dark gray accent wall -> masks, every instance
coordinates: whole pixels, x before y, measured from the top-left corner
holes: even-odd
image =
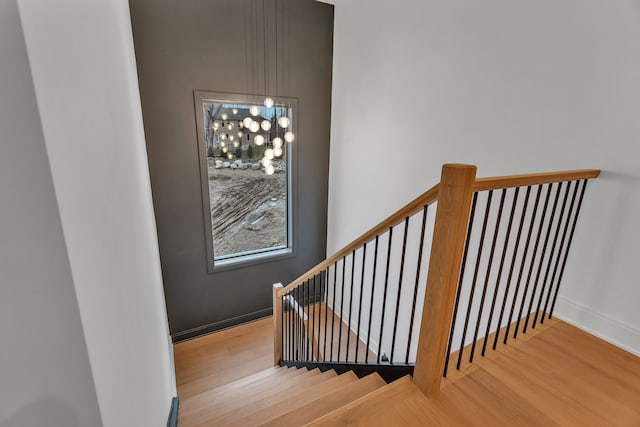
[[[51,174],[16,0],[0,0],[0,122],[0,340],[0,427],[48,426],[53,427],[90,427],[102,425],[94,384]]]
[[[193,91],[203,91],[260,94],[264,91],[260,48],[264,41],[261,30],[254,31],[251,23],[263,4],[262,0],[198,0],[183,2],[168,0],[130,0],[131,13],[142,106],[170,329],[174,339],[180,339],[228,326],[268,314],[271,307],[271,291],[273,282],[287,283],[325,257],[329,148],[333,27],[333,6],[309,0],[278,0],[278,95],[298,99],[296,147],[297,163],[295,192],[294,257],[208,274],[196,127],[195,122]],[[276,2],[268,0],[266,10],[275,14]],[[270,79],[269,87],[274,90],[276,81]],[[275,42],[268,49],[274,53]],[[247,50],[258,54],[246,55]]]

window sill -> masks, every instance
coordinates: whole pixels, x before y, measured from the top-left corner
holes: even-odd
[[[249,254],[214,260],[214,265],[211,273],[246,267],[264,263],[276,261],[293,257],[295,256],[294,251],[288,247],[253,253]]]

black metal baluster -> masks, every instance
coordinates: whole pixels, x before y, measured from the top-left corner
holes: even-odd
[[[405,360],[405,364],[409,364],[409,359],[411,347],[415,313],[421,268],[424,243],[425,228],[428,210],[428,205],[425,205],[423,209],[423,215],[421,225],[420,239],[418,243],[419,249],[418,248],[417,267],[412,299],[412,306],[409,329],[407,349]]]
[[[300,303],[300,285],[298,285],[295,290],[296,291],[295,298],[296,301],[295,306],[296,336],[296,360],[300,361],[302,354],[301,355],[302,348],[302,338],[300,334],[300,309],[299,311]]]
[[[333,355],[334,341],[335,319],[336,315],[335,313],[336,303],[337,305],[336,296],[337,272],[337,260],[333,265],[334,269],[333,286],[333,293],[332,316],[331,340],[330,361],[334,361]]]
[[[511,209],[506,233],[501,256],[499,269],[497,275],[493,298],[489,314],[489,319],[488,321],[482,348],[481,355],[485,356],[486,347],[491,326],[496,302],[505,259],[513,221],[517,203],[520,187],[515,187],[514,196]],[[500,322],[499,320],[496,330],[496,334],[497,336],[500,328]],[[507,284],[505,295],[509,288]]]
[[[287,310],[287,338],[289,341],[289,348],[288,346],[287,356],[289,360],[293,360],[293,326],[291,323],[291,301],[290,297],[291,293],[290,291],[287,295],[287,301],[289,304],[289,310]]]
[[[315,276],[318,277],[319,287],[317,295],[313,295],[316,301],[315,305],[317,306],[318,317],[317,322],[317,345],[318,361],[320,361],[320,354],[321,356],[320,347],[321,325],[321,311],[322,307],[321,303],[322,299],[321,297],[322,293],[322,271]]]
[[[577,195],[579,187],[579,181],[574,181],[575,185],[569,209],[567,213],[561,241],[552,276],[551,278],[549,290],[542,313],[543,313],[540,319],[540,324],[544,323],[545,313],[547,313],[548,306],[553,289],[556,276],[562,255],[564,245],[568,232],[571,216]]]
[[[284,293],[281,297],[281,306],[282,312],[281,312],[282,344],[283,348],[282,349],[281,357],[281,361],[285,361],[288,360],[289,350],[289,328],[284,324],[288,324],[288,310],[285,315],[285,305],[286,297]]]
[[[304,333],[302,313],[300,312],[304,310],[302,299],[304,292],[304,282],[302,282],[299,287],[299,293],[297,301],[297,310],[296,312],[298,316],[298,330],[300,339],[299,360],[305,360],[306,348],[306,343]]]
[[[483,313],[483,309],[490,277],[498,234],[499,232],[506,193],[506,189],[503,189],[501,193],[501,197],[497,216],[496,225],[494,229],[493,237],[489,257],[481,298],[473,338],[469,361],[472,362],[474,357],[476,344],[480,326]]]
[[[313,357],[311,345],[311,337],[309,332],[313,332],[313,329],[309,329],[309,324],[311,323],[309,320],[309,316],[311,313],[311,303],[310,305],[311,297],[311,279],[307,279],[306,300],[306,304],[305,305],[307,309],[303,311],[307,319],[305,325],[305,329],[304,333],[307,343],[307,353],[305,359],[308,360],[313,360]]]
[[[379,236],[377,235],[375,239],[374,254],[373,266],[372,279],[371,293],[369,314],[369,318],[368,325],[366,350],[365,357],[365,363],[368,363],[368,359],[370,346],[370,338],[372,321],[373,307],[375,288],[375,283],[377,263],[378,246],[379,242]]]
[[[287,310],[285,315],[285,301],[288,301],[288,295],[283,294],[281,298],[283,298],[281,302],[283,319],[282,318],[283,332],[283,340],[284,346],[282,354],[282,360],[290,360],[290,330],[289,325],[290,327],[289,316],[289,310]],[[285,328],[285,319],[287,326]]]
[[[346,353],[345,362],[348,362],[349,358],[349,351],[351,331],[351,324],[353,301],[354,274],[355,270],[355,254],[356,250],[354,249],[351,255],[351,279],[349,303],[348,326],[347,330],[347,334]]]
[[[323,284],[324,282],[324,293],[325,311],[324,334],[323,358],[323,360],[326,360],[326,354],[327,336],[328,314],[328,294],[329,296],[328,287],[328,280],[329,266],[327,269],[323,271],[324,275]]]
[[[302,326],[302,320],[300,315],[300,311],[302,307],[301,297],[304,289],[304,282],[297,287],[296,309],[297,326],[298,340],[298,360],[304,360],[304,350],[305,346],[303,333]]]
[[[342,317],[343,313],[344,293],[345,271],[346,267],[346,256],[343,256],[342,261],[343,268],[342,269],[341,293],[340,315],[339,316],[340,322],[339,337],[338,344],[337,361],[341,360],[340,359],[341,343],[342,331],[344,324]]]
[[[383,302],[381,318],[380,330],[378,347],[377,360],[378,365],[381,359],[381,351],[383,334],[384,324],[386,305],[386,298],[387,294],[389,273],[390,259],[392,244],[392,238],[393,226],[389,228],[389,232],[388,247],[386,265],[385,277],[382,303]]]
[[[292,306],[293,291],[290,291],[288,295],[289,307],[289,329],[290,341],[291,345],[290,346],[289,359],[294,361],[295,355],[295,333],[293,321],[293,304]]]
[[[523,328],[523,333],[526,333],[527,328],[531,314],[541,272],[545,257],[549,239],[551,232],[559,198],[563,184],[564,183],[560,182],[555,195],[550,218],[548,225],[542,250],[541,256],[536,275],[527,314]]]
[[[499,316],[498,324],[492,348],[496,349],[503,317],[508,297],[515,265],[525,218],[531,190],[531,186],[528,186],[523,207],[521,214],[516,240],[507,280],[507,284]],[[512,315],[519,288],[521,276],[522,276],[522,267],[518,276],[518,280],[512,301],[512,306],[510,316]],[[531,229],[530,227],[527,239],[527,244],[524,252],[523,259],[525,259],[528,247],[529,239],[531,233]],[[505,345],[507,340],[510,324],[510,319],[506,326],[505,337]],[[540,190],[538,190],[536,200],[534,207],[534,212],[537,208],[537,204],[540,194]]]
[[[474,272],[467,311],[461,341],[456,367],[459,371],[462,358],[468,325],[471,312],[477,279],[482,253],[488,218],[492,200],[493,190],[490,190],[488,194],[488,199],[485,211],[478,252]]]
[[[409,220],[408,215],[405,219],[402,248],[400,266],[396,304],[394,323],[392,338],[392,344],[390,356],[389,360],[392,365],[394,358],[394,353],[396,341],[397,327],[399,315],[399,310],[402,287],[403,276],[404,270],[404,261],[406,253],[406,245],[408,232]]]
[[[304,281],[300,286],[300,293],[299,298],[297,303],[298,305],[298,312],[297,310],[299,321],[300,347],[300,360],[304,361],[306,358],[306,340],[304,332],[304,317],[303,319],[304,312],[303,299],[304,295],[305,283]]]
[[[468,226],[463,255],[459,277],[454,306],[450,331],[445,359],[445,363],[443,373],[443,377],[446,378],[447,374],[453,338],[457,321],[457,315],[460,297],[466,264],[470,240],[472,232],[478,193],[474,191]]]
[[[314,360],[316,357],[316,349],[315,347],[317,339],[313,339],[315,334],[315,321],[316,315],[315,317],[316,309],[316,274],[313,276],[313,280],[312,291],[314,297],[310,298],[309,313],[311,315],[311,319],[310,338],[312,338],[311,347],[312,352],[311,356],[311,360]]]
[[[296,360],[296,351],[297,341],[296,330],[296,326],[294,322],[293,311],[292,299],[295,292],[295,288],[290,291],[289,296],[290,323],[292,330],[291,332],[292,336],[292,347],[290,356],[290,360]]]
[[[281,297],[281,332],[282,342],[281,357],[281,361],[284,361],[288,359],[289,346],[288,344],[289,330],[285,326],[285,320],[288,320],[288,312],[285,316],[285,296],[284,293]]]
[[[584,179],[583,184],[580,196],[574,217],[571,230],[569,235],[569,239],[567,243],[567,248],[566,248],[556,288],[553,301],[549,313],[549,319],[551,319],[555,306],[558,295],[558,293],[568,257],[569,249],[570,249],[576,226],[578,218],[581,208],[588,180]]]
[[[553,262],[554,255],[560,233],[561,225],[569,194],[572,182],[568,182],[566,189],[557,223],[551,250],[549,253],[549,257],[546,270],[542,284],[535,315],[531,327],[535,328],[541,307],[546,288],[548,276],[551,270],[551,266]]]
[[[295,288],[290,291],[289,296],[289,305],[290,319],[290,323],[292,330],[291,332],[292,336],[292,346],[290,356],[290,360],[296,360],[296,351],[297,341],[296,330],[296,326],[294,322],[294,317],[292,316],[293,312],[293,307],[291,298],[292,298],[295,292]]]
[[[553,184],[548,184],[548,187],[541,215],[541,219],[539,224],[531,260],[529,266],[526,280],[519,311],[518,317],[516,321],[513,338],[516,339],[522,317],[532,273],[542,232],[543,227],[551,192],[552,192]],[[523,259],[522,267],[524,267],[526,256]],[[532,221],[531,226],[533,229],[535,217]],[[505,337],[505,345],[506,343],[506,335]]]
[[[358,312],[358,322],[356,332],[357,330],[356,338],[355,357],[355,361],[357,364],[358,356],[359,344],[360,340],[359,337],[361,321],[362,303],[363,294],[364,286],[365,268],[366,252],[367,243],[365,242],[363,246],[362,262],[361,279],[360,296]]]

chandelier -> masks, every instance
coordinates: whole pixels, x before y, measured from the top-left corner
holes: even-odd
[[[264,98],[262,106],[252,105],[249,110],[250,115],[244,118],[243,124],[253,132],[263,131],[268,133],[263,137],[258,137],[255,144],[264,143],[266,148],[263,152],[262,164],[266,173],[271,176],[275,170],[273,160],[282,156],[284,143],[293,143],[295,136],[292,127],[292,120],[290,116],[291,107],[274,99],[269,93],[269,68],[267,58],[269,58],[269,45],[267,35],[268,17],[266,6],[266,0],[262,0],[263,19],[262,32],[264,46],[262,50],[263,58]],[[278,94],[278,19],[278,0],[274,0],[275,34],[275,93]],[[255,14],[256,24],[257,28],[257,14]],[[253,119],[261,115],[261,119]]]
[[[285,155],[286,145],[295,141],[291,104],[283,98],[279,98],[278,61],[278,0],[273,0],[275,5],[275,55],[270,56],[269,47],[269,16],[265,0],[253,0],[252,21],[247,27],[246,39],[252,38],[252,53],[247,47],[247,63],[255,64],[251,71],[247,67],[247,87],[250,74],[255,84],[256,93],[262,92],[262,96],[247,98],[247,103],[225,103],[215,104],[208,113],[211,120],[212,142],[220,151],[221,155],[229,160],[242,156],[243,150],[251,157],[257,153],[261,155],[258,168],[263,170],[268,175],[272,175],[279,168],[278,161]],[[262,48],[258,49],[259,18],[258,3],[262,1]],[[269,59],[273,59],[275,70],[273,74],[275,83],[275,91],[270,91]],[[259,60],[262,60],[263,70],[259,71]],[[262,102],[255,102],[261,98]]]
[[[261,152],[260,167],[266,174],[271,175],[276,171],[276,162],[284,157],[285,144],[293,142],[295,137],[292,127],[292,110],[288,104],[274,102],[270,97],[268,102],[265,98],[264,105],[248,104],[235,104],[227,103],[213,104],[210,111],[212,136],[212,142],[220,151],[220,155],[230,160],[241,157],[244,151],[250,158],[250,153]]]

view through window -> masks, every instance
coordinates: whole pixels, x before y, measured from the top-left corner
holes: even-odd
[[[291,110],[288,106],[276,105],[269,107],[259,105],[206,100],[202,102],[204,133],[205,138],[214,259],[221,260],[281,249],[289,248],[289,173],[287,140],[291,139],[292,134],[284,135],[290,131]]]

